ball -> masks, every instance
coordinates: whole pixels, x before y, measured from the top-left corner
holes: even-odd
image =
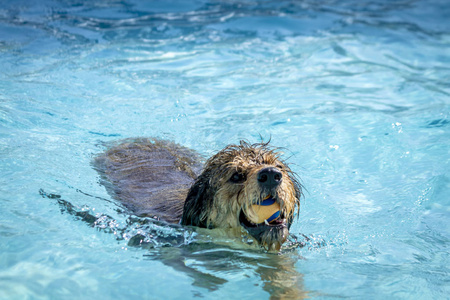
[[[251,205],[249,212],[249,216],[247,216],[250,221],[256,224],[259,224],[265,222],[269,223],[274,221],[280,217],[280,205],[275,199],[268,197],[262,201],[258,204]]]

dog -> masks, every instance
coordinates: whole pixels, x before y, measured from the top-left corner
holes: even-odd
[[[94,159],[94,166],[101,175],[101,183],[134,214],[140,217],[151,217],[171,223],[211,229],[235,229],[237,233],[245,229],[266,251],[279,251],[289,234],[289,230],[295,216],[299,213],[302,188],[296,175],[283,160],[277,149],[264,142],[252,144],[243,140],[238,144],[228,145],[210,158],[202,165],[200,155],[194,151],[172,142],[153,138],[126,139],[108,146],[107,150]],[[279,205],[279,216],[273,223],[263,222],[256,224],[250,217],[253,207],[269,197]]]

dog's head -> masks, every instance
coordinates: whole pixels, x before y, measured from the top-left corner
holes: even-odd
[[[237,228],[241,226],[247,230],[266,250],[279,250],[289,234],[289,229],[294,217],[294,213],[298,212],[300,204],[301,186],[297,180],[295,175],[281,159],[276,149],[269,147],[268,143],[250,144],[241,140],[240,145],[229,145],[208,160],[205,165],[204,169],[191,188],[186,199],[181,224],[210,228]],[[270,223],[264,222],[257,224],[248,216],[254,215],[253,207],[269,197],[278,203],[280,215],[278,219]]]

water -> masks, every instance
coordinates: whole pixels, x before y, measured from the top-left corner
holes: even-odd
[[[5,299],[138,299],[240,298],[245,299],[298,298],[445,299],[450,292],[449,281],[450,216],[449,187],[450,40],[449,5],[446,1],[161,1],[42,1],[1,1],[0,14],[0,298]],[[91,164],[93,156],[104,150],[103,143],[135,136],[154,136],[175,141],[208,157],[226,145],[244,138],[254,142],[271,138],[272,144],[286,148],[285,156],[307,190],[298,220],[293,226],[291,243],[280,256],[239,247],[239,242],[216,238],[213,233],[176,227],[132,218],[106,192]],[[83,211],[100,219],[93,227],[83,218]],[[66,202],[73,204],[73,211],[67,209]],[[146,242],[139,247],[140,236]]]

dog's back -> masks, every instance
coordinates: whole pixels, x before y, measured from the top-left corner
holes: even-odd
[[[183,206],[188,190],[201,170],[201,159],[196,152],[171,142],[155,139],[145,139],[141,138],[123,140],[113,145],[108,145],[108,150],[94,159],[94,167],[101,175],[102,183],[113,196],[124,204],[131,211],[138,216],[156,217],[171,223],[177,223],[180,219],[183,212]]]

